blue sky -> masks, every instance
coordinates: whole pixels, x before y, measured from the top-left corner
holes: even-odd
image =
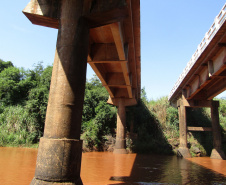
[[[148,99],[157,99],[163,96],[167,96],[188,62],[211,25],[225,3],[225,0],[154,0],[141,0],[141,86],[145,88]],[[0,8],[0,21],[1,25],[0,34],[0,58],[6,61],[12,61],[16,67],[32,68],[33,64],[42,61],[45,66],[53,64],[57,35],[57,30],[49,28],[34,25],[23,15],[22,11],[30,0],[13,0],[11,1],[2,1]],[[86,74],[88,79],[92,77],[93,73],[89,66]]]

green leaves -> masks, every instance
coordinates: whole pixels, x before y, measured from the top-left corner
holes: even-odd
[[[29,114],[28,110],[23,107],[19,105],[15,106],[11,106],[5,107],[4,111],[0,114],[0,127],[1,131],[0,138],[0,146],[11,145],[15,145],[30,144],[36,142],[39,137],[41,137],[41,133],[37,131],[39,126],[37,120],[37,119],[33,116]]]
[[[5,68],[0,74],[0,98],[1,102],[2,102],[9,105],[10,104],[14,104],[16,100],[18,95],[18,91],[20,91],[19,83],[20,81],[21,76],[20,71],[18,68],[12,67],[8,67],[10,68]]]
[[[42,63],[38,63],[33,70],[25,70],[21,68],[14,67],[11,62],[5,62],[0,59],[0,118],[1,122],[0,125],[1,129],[0,138],[0,145],[13,144],[19,145],[37,142],[42,135],[43,134],[45,117],[49,91],[52,69],[53,68],[49,66],[44,69]]]
[[[108,96],[109,96],[106,90],[102,85],[98,78],[95,75],[93,78],[86,82],[86,87],[84,103],[83,110],[82,134],[82,138],[85,140],[86,146],[90,150],[96,149],[97,150],[103,150],[103,145],[105,141],[105,137],[104,136],[108,134],[113,134],[113,129],[111,128],[115,128],[116,124],[116,108],[113,107],[108,104],[107,103]]]
[[[0,59],[0,72],[4,70],[4,69],[9,67],[13,67],[13,65],[11,61],[8,61],[6,62]]]

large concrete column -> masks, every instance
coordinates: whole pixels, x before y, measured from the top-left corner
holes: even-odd
[[[221,133],[219,121],[219,110],[218,112],[219,102],[217,101],[212,101],[211,112],[212,125],[213,135],[213,143],[214,149],[213,149],[211,154],[211,158],[217,159],[221,159],[225,160],[226,158],[224,152],[222,150],[222,144]]]
[[[186,106],[183,105],[183,101],[181,100],[178,107],[179,117],[179,125],[180,139],[180,143],[178,151],[178,156],[180,156],[186,158],[190,158],[191,156],[191,155],[187,146],[187,125],[186,110]]]
[[[114,152],[114,153],[125,154],[127,153],[126,148],[126,113],[125,108],[124,99],[120,99],[119,102],[118,106],[117,119],[117,125],[116,142]]]
[[[83,1],[79,0],[63,0],[61,3],[61,14],[59,31],[58,33],[57,46],[52,75],[49,99],[47,110],[44,134],[40,141],[36,166],[35,176],[30,184],[41,185],[61,184],[68,185],[81,185],[82,183],[80,176],[82,145],[80,138],[82,113],[84,98],[88,49],[89,35],[89,30],[84,19],[82,19]]]

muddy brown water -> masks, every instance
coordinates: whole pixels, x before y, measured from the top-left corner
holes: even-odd
[[[196,185],[203,184],[205,185],[210,184],[215,185],[222,184],[226,184],[226,161],[211,159],[206,157],[187,159],[181,159],[174,156],[143,155],[133,154],[116,154],[104,152],[94,152],[92,153],[83,153],[82,160],[81,177],[83,181],[84,185],[131,185],[147,185],[170,184],[174,185],[179,184],[189,184]],[[37,153],[37,149],[19,148],[10,148],[0,147],[0,185],[28,185],[33,177],[34,176]]]

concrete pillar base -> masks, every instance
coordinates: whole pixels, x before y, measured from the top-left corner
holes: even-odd
[[[211,154],[210,158],[215,159],[217,159],[226,160],[226,157],[224,153],[221,149],[216,149],[214,148],[211,153]]]
[[[37,185],[46,184],[46,185],[53,184],[61,184],[74,185],[81,185],[82,183],[80,176],[81,161],[82,149],[82,141],[74,139],[58,139],[46,138],[42,137],[40,140],[36,165],[35,176],[31,184]]]
[[[40,179],[33,178],[30,184],[31,185],[83,185],[81,178],[80,178],[74,182],[54,182],[39,180]]]
[[[117,138],[116,139],[115,147],[113,153],[120,154],[127,154],[128,153],[126,149],[126,140],[125,139]]]
[[[177,156],[180,157],[187,158],[191,158],[191,155],[188,148],[186,147],[179,147],[178,151],[177,152]]]
[[[118,154],[127,154],[128,153],[126,149],[114,149],[113,153]]]

